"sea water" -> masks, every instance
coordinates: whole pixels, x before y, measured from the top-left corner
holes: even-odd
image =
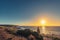
[[[43,27],[39,27],[40,31],[40,33],[44,32],[42,30],[46,31],[45,32],[45,34],[49,34],[50,35],[54,34],[55,36],[59,36],[60,38],[60,26],[48,26],[47,28],[46,26],[44,30]],[[36,31],[37,31],[37,27],[39,26],[23,26],[20,28],[30,29]]]

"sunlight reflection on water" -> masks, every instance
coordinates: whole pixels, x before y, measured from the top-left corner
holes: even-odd
[[[42,26],[42,33],[45,34],[45,26]]]

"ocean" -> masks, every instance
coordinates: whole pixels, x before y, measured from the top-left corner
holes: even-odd
[[[42,28],[44,27],[39,27],[41,33],[44,32],[46,33],[44,34],[51,34],[60,35],[60,26],[49,26],[47,27],[46,27]],[[37,31],[37,27],[39,26],[19,26],[20,29],[30,29],[34,31]],[[42,32],[42,30],[43,30],[43,31]]]

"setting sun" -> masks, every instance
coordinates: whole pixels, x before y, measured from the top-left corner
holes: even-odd
[[[45,20],[41,20],[41,24],[44,25],[45,25],[46,21]]]

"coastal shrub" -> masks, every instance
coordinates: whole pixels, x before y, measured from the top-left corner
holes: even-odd
[[[24,37],[28,39],[28,36],[33,35],[34,36],[36,40],[43,40],[43,36],[42,36],[38,33],[37,32],[33,32],[33,31],[29,29],[24,29],[26,30],[17,30],[16,35],[19,36]],[[31,40],[33,40],[32,37]]]

